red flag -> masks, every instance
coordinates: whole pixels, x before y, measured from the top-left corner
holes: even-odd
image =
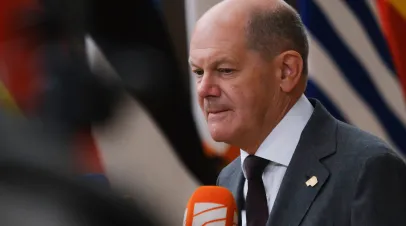
[[[377,0],[377,4],[382,25],[383,25],[383,30],[390,48],[390,51],[392,55],[398,77],[401,84],[404,92],[404,96],[406,97],[406,56],[403,55],[406,51],[406,2],[403,0]]]
[[[0,100],[0,104],[5,107],[16,106],[26,114],[32,113],[37,103],[41,79],[38,59],[35,55],[33,44],[28,41],[35,38],[33,34],[18,34],[15,26],[21,22],[24,10],[32,9],[37,7],[36,0],[5,0],[0,2],[0,74],[1,92],[7,94],[7,99]]]
[[[0,0],[0,107],[10,110],[17,111],[23,115],[30,116],[37,113],[40,98],[43,87],[45,77],[43,75],[41,57],[38,53],[37,45],[39,44],[40,31],[33,29],[20,29],[26,21],[28,12],[42,10],[40,4],[35,0]],[[96,144],[89,128],[77,134],[73,142],[77,145],[75,151],[78,173],[103,173],[103,169]]]

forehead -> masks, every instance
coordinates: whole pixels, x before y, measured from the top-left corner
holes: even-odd
[[[244,54],[247,50],[246,40],[243,27],[239,24],[235,25],[229,24],[211,23],[213,24],[204,24],[197,27],[192,37],[190,45],[190,51],[189,53],[191,61],[195,62],[202,61],[218,61],[219,59],[223,60],[232,61],[239,61],[240,58],[244,56]]]

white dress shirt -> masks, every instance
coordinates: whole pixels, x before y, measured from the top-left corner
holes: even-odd
[[[271,212],[283,178],[300,138],[302,132],[313,112],[313,107],[307,98],[303,94],[301,97],[285,116],[267,137],[259,147],[255,155],[271,161],[265,169],[262,177],[266,193],[269,212]],[[243,166],[243,162],[249,154],[243,150],[241,150],[241,163],[244,175],[246,177]],[[246,226],[246,219],[245,210],[241,211],[242,222],[242,226]],[[245,180],[243,192],[244,192],[244,200],[246,199],[248,188],[248,182]]]

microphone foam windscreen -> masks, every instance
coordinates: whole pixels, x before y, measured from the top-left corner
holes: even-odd
[[[193,194],[189,200],[185,213],[184,220],[184,226],[232,226],[237,225],[238,221],[237,212],[237,208],[236,203],[232,194],[229,190],[223,187],[213,186],[202,186],[197,189]]]

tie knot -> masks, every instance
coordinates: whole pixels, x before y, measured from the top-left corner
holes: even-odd
[[[261,178],[264,170],[269,163],[270,161],[266,159],[257,156],[251,155],[249,155],[244,161],[244,167],[247,179],[248,180],[256,178]]]

